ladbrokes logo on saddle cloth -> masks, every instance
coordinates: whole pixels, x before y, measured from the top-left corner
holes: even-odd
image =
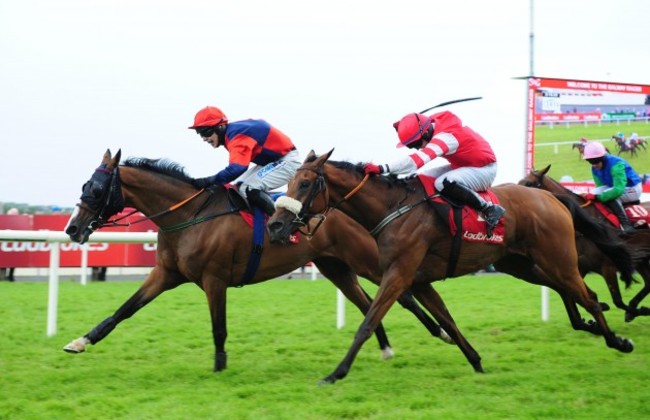
[[[461,210],[462,216],[461,226],[462,232],[461,239],[471,242],[485,242],[489,243],[500,244],[504,242],[505,227],[502,218],[494,229],[491,237],[487,237],[486,223],[477,211],[465,205]],[[435,191],[434,183],[436,179],[424,175],[418,174],[419,179],[425,189],[427,195],[433,195]],[[447,221],[452,237],[457,233],[457,227],[454,218],[454,209],[450,207]],[[490,190],[486,192],[480,192],[481,197],[487,201],[498,204],[498,197]],[[449,205],[446,201],[438,196],[434,196],[432,201]]]

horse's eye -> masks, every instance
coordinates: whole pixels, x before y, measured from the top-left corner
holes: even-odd
[[[299,187],[300,190],[305,190],[309,188],[311,184],[311,182],[307,180],[304,180],[300,182]]]
[[[95,184],[92,185],[91,190],[91,194],[96,198],[101,198],[102,194],[102,189],[101,185],[95,183]]]
[[[88,187],[89,182],[86,182],[86,183],[82,185],[82,193],[85,192],[87,185]]]

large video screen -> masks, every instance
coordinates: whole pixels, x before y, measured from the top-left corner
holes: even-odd
[[[582,158],[582,149],[587,141],[600,141],[610,152],[627,160],[643,179],[645,194],[650,192],[650,86],[620,83],[548,78],[528,78],[527,150],[526,169],[542,169],[550,164],[552,169],[547,174],[578,193],[586,192],[593,184],[590,165]]]

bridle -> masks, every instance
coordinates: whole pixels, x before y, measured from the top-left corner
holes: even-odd
[[[300,226],[297,230],[310,240],[313,237],[318,229],[325,220],[330,211],[339,207],[339,205],[346,201],[360,190],[369,178],[367,173],[360,183],[340,200],[333,205],[329,205],[329,196],[322,165],[316,169],[308,168],[300,168],[296,171],[309,171],[316,174],[316,179],[312,184],[311,188],[304,203],[300,203],[301,207],[299,212],[293,214],[296,216],[292,222]],[[318,213],[308,212],[312,208],[315,200],[321,194],[326,206],[324,211]],[[313,218],[317,218],[318,221],[312,230],[308,223]],[[301,229],[306,226],[306,230]],[[288,208],[284,207],[287,210],[291,212]]]
[[[543,189],[543,182],[544,174],[542,173],[541,175],[536,173],[531,172],[534,176],[536,180],[535,182],[531,181],[526,181],[525,186],[527,187],[531,187],[539,189]]]
[[[131,222],[125,223],[118,223],[139,211],[135,209],[116,219],[109,220],[109,218],[121,212],[125,208],[124,199],[122,195],[122,188],[119,173],[119,166],[115,166],[112,170],[107,169],[105,163],[96,169],[91,179],[82,187],[82,193],[78,207],[90,212],[93,216],[86,229],[91,233],[98,229],[108,226],[129,226],[159,217],[172,212],[198,196],[206,190],[204,189],[162,211],[150,216],[145,216]]]
[[[119,174],[119,166],[110,170],[106,168],[106,163],[97,168],[89,181],[84,184],[80,201],[77,206],[93,214],[93,216],[87,228],[91,233],[107,224],[110,217],[118,213],[124,209],[124,201],[121,191],[121,184]]]

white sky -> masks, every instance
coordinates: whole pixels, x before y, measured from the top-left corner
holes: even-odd
[[[209,104],[221,107],[231,120],[262,117],[291,136],[304,157],[311,148],[319,154],[335,148],[333,159],[382,163],[405,151],[393,148],[397,138],[391,124],[406,114],[447,100],[480,95],[484,100],[448,107],[491,141],[500,161],[497,183],[517,181],[523,175],[525,99],[525,82],[511,79],[529,74],[529,0],[402,0],[398,1],[332,0],[320,3],[307,0],[170,1],[0,0],[0,201],[71,206],[77,203],[81,187],[98,164],[105,149],[122,149],[123,156],[165,157],[182,164],[193,177],[213,175],[227,164],[227,151],[206,146],[194,132],[187,129],[196,111]],[[650,0],[536,0],[534,69],[537,76],[650,84]]]

